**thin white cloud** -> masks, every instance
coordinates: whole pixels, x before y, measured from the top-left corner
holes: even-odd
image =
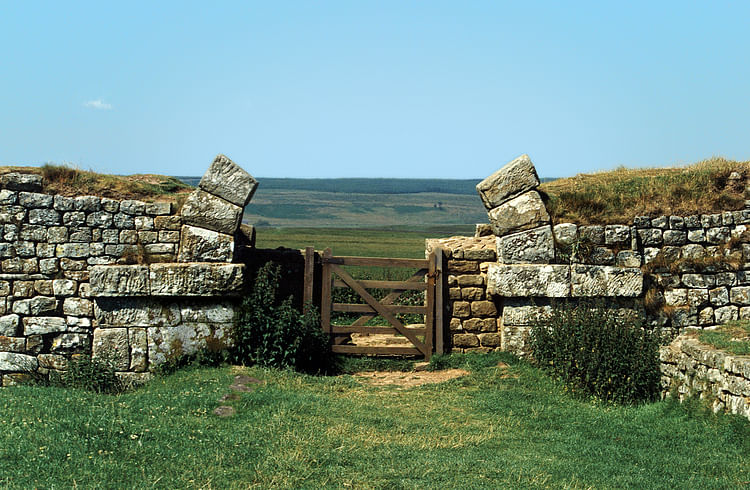
[[[103,102],[100,98],[95,100],[91,100],[84,103],[85,107],[94,109],[99,110],[110,110],[114,108],[111,104]]]

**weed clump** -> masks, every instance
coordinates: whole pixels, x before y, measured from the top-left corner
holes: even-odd
[[[572,391],[595,397],[603,401],[626,404],[655,399],[658,394],[660,376],[658,350],[661,340],[659,333],[645,329],[637,322],[623,318],[603,304],[582,303],[577,305],[564,304],[554,308],[551,314],[532,326],[530,340],[534,358],[537,364],[565,383]]]
[[[115,394],[125,391],[127,387],[116,374],[117,358],[114,354],[110,354],[105,351],[98,356],[94,357],[89,353],[74,355],[68,363],[67,369],[54,376],[51,372],[47,381],[48,385],[70,388],[77,388],[99,393]]]
[[[233,361],[246,365],[256,364],[270,367],[289,368],[308,373],[315,373],[327,371],[331,363],[327,335],[321,330],[318,312],[309,304],[303,314],[293,307],[291,297],[280,301],[277,294],[280,276],[280,267],[270,261],[259,270],[250,295],[242,303],[238,317],[236,345],[232,354]]]

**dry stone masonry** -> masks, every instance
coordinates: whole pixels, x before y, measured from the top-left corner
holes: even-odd
[[[242,211],[257,187],[257,181],[228,158],[219,154],[178,214],[174,214],[170,204],[111,199],[92,196],[67,197],[43,194],[40,175],[12,173],[0,175],[0,379],[3,385],[13,384],[35,372],[43,374],[65,369],[72,354],[84,353],[115,358],[121,376],[135,381],[149,378],[148,371],[164,361],[203,349],[218,349],[232,344],[235,308],[245,282],[244,264],[232,263],[239,245],[252,243],[252,231],[240,226]]]
[[[680,400],[694,396],[709,401],[714,411],[726,411],[750,418],[750,357],[732,355],[701,343],[696,339],[689,336],[680,336],[669,345],[662,347],[660,352],[662,379],[662,397],[677,395]]]

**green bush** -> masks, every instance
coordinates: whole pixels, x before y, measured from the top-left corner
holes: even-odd
[[[56,376],[50,375],[50,384],[64,387],[79,388],[99,393],[119,393],[125,390],[125,386],[116,375],[116,359],[114,355],[104,354],[93,358],[89,353],[73,356],[68,363],[68,369]]]
[[[534,359],[541,366],[563,381],[571,389],[603,400],[619,403],[631,403],[654,399],[658,394],[660,376],[658,350],[661,338],[657,332],[644,329],[638,323],[621,319],[609,308],[602,304],[592,303],[582,303],[575,306],[568,304],[555,306],[551,315],[541,319],[532,326],[530,340]]]
[[[270,261],[258,271],[251,293],[242,303],[238,319],[236,345],[233,351],[233,361],[247,365],[256,364],[260,365],[294,369],[300,371],[314,373],[328,370],[331,360],[328,336],[321,330],[318,312],[309,304],[304,314],[300,312],[292,306],[292,297],[279,301],[277,294],[280,275],[280,267]]]

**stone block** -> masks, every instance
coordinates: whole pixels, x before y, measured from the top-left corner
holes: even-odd
[[[0,316],[0,336],[10,337],[14,337],[18,331],[20,323],[20,317],[16,314],[10,314],[8,315]]]
[[[232,235],[223,234],[218,232],[188,225],[183,225],[181,233],[179,252],[177,258],[178,262],[231,262],[234,252],[234,239]]]
[[[136,200],[123,200],[120,204],[120,212],[130,215],[142,215],[145,211],[146,203],[142,201]]]
[[[527,155],[524,154],[504,166],[478,184],[476,188],[486,208],[490,210],[500,205],[509,199],[514,197],[524,192],[534,189],[539,186],[540,182],[533,164]]]
[[[58,332],[64,332],[66,329],[66,323],[64,318],[60,317],[47,317],[38,316],[32,317],[23,318],[24,332],[24,336],[35,335],[43,335]]]
[[[0,371],[31,372],[36,371],[38,365],[38,361],[36,357],[28,355],[8,352],[0,352]]]
[[[577,225],[570,223],[562,223],[554,226],[553,231],[554,239],[557,244],[566,248],[571,247],[577,242]]]
[[[564,265],[544,265],[522,264],[514,265],[490,264],[487,273],[487,293],[489,294],[507,297],[527,297],[531,296],[548,297],[568,297],[570,293],[570,266]]]
[[[226,234],[233,235],[239,227],[242,216],[243,208],[221,198],[208,193],[199,189],[190,194],[186,200],[181,210],[182,219],[184,223]]]
[[[485,295],[485,289],[480,287],[466,287],[461,289],[461,298],[470,301],[474,301],[483,300]]]
[[[180,306],[173,302],[166,302],[150,299],[126,298],[97,298],[94,304],[94,316],[100,326],[117,326],[140,327],[162,326],[167,327],[178,325],[182,320]]]
[[[540,195],[535,191],[529,191],[509,200],[488,212],[489,220],[495,235],[502,236],[509,233],[537,227],[549,223],[550,218],[545,206],[541,199]]]
[[[484,223],[480,223],[475,225],[475,232],[474,236],[477,237],[489,236],[493,234],[493,231],[491,225]]]
[[[729,290],[725,287],[720,287],[709,290],[709,295],[710,301],[713,306],[724,306],[729,304]]]
[[[54,296],[63,296],[63,297],[75,295],[77,290],[77,282],[72,280],[64,279],[56,279],[52,281],[52,288]]]
[[[115,266],[95,266],[91,267],[90,272],[91,294],[96,297],[99,296],[145,296],[149,294],[149,267],[144,265],[117,265]]]
[[[11,337],[0,335],[0,352],[17,352],[22,353],[26,351],[26,341],[25,337]]]
[[[605,228],[605,245],[622,245],[629,244],[631,238],[630,231],[630,227],[626,225],[607,225]]]
[[[661,229],[657,228],[647,228],[645,229],[639,229],[637,232],[640,239],[642,245],[646,247],[653,246],[658,246],[662,244],[663,238],[663,233]]]
[[[158,216],[154,218],[154,225],[155,229],[160,230],[180,230],[182,223],[181,217],[178,215],[174,215],[170,216]]]
[[[664,296],[665,304],[669,306],[684,306],[688,304],[688,298],[687,289],[681,288],[677,289],[670,289],[664,291]]]
[[[495,318],[470,318],[463,321],[463,329],[469,332],[495,332],[497,329],[497,323]]]
[[[79,352],[89,348],[90,336],[86,334],[78,333],[64,333],[55,337],[52,342],[51,351],[54,353],[69,353],[78,351]]]
[[[12,308],[12,312],[23,315],[38,315],[55,313],[58,303],[56,299],[52,297],[37,296],[33,298],[21,300],[13,302]]]
[[[114,226],[118,229],[133,229],[135,226],[135,221],[134,216],[121,212],[115,214],[113,218],[113,222]]]
[[[145,213],[152,216],[160,216],[169,215],[171,212],[171,203],[167,202],[156,202],[152,203],[147,203],[145,206]]]
[[[113,223],[113,214],[105,211],[98,211],[89,214],[86,220],[86,224],[91,227],[102,228],[106,228],[110,227]]]
[[[497,238],[497,248],[500,262],[507,264],[518,264],[529,263],[533,264],[548,263],[554,260],[555,252],[552,228],[549,224],[541,227],[526,231],[516,233]]]
[[[738,307],[734,306],[722,306],[724,307],[715,308],[714,311],[715,320],[717,324],[724,324],[738,319],[738,315],[739,311]]]
[[[146,370],[148,366],[148,359],[147,355],[148,343],[147,330],[144,328],[128,328],[128,334],[130,349],[130,370],[132,371],[141,372]]]
[[[744,286],[740,286],[731,288],[730,297],[731,303],[738,305],[750,305],[750,287]]]
[[[38,174],[31,174],[25,173],[11,172],[1,175],[0,176],[0,186],[4,189],[15,191],[40,192],[42,191],[42,176]]]
[[[234,321],[235,317],[235,307],[232,303],[226,302],[205,302],[203,303],[192,301],[181,305],[180,312],[182,316],[182,321],[188,323],[230,323]]]
[[[466,318],[470,317],[471,313],[470,307],[470,303],[466,301],[454,301],[452,308],[452,316],[459,318]]]
[[[466,347],[476,347],[480,345],[479,339],[477,335],[469,333],[462,334],[457,334],[453,335],[452,340],[453,347],[465,348]]]
[[[552,306],[548,305],[542,305],[528,304],[524,302],[518,302],[517,300],[508,302],[504,306],[502,319],[503,325],[530,326],[542,320],[552,314]]]
[[[500,333],[479,333],[478,336],[481,346],[486,347],[500,347]]]
[[[504,326],[501,333],[501,350],[510,352],[517,355],[522,356],[526,355],[528,352],[529,336],[531,327],[525,326]]]
[[[492,301],[472,301],[470,307],[472,316],[477,317],[495,317],[497,314],[497,309]]]
[[[130,369],[129,341],[128,330],[125,328],[96,328],[93,333],[92,358],[97,359],[108,360],[113,363],[116,369],[120,371],[124,371]]]
[[[224,155],[219,154],[214,160],[202,178],[199,184],[199,188],[243,208],[250,202],[259,183],[252,176]]]
[[[588,225],[579,227],[579,233],[580,241],[588,244],[603,245],[606,239],[605,230],[604,226],[598,225]]]
[[[615,258],[615,265],[619,267],[641,267],[641,258],[640,254],[634,251],[626,250],[618,252]]]
[[[31,209],[28,214],[29,224],[36,225],[43,225],[47,226],[54,225],[59,225],[61,221],[60,213],[52,209],[48,209]]]
[[[87,299],[72,297],[67,297],[63,303],[63,314],[73,316],[93,316],[93,302]]]
[[[67,370],[68,366],[68,359],[64,356],[56,354],[39,354],[37,357],[39,363],[39,367],[46,369],[63,370]]]
[[[472,286],[479,287],[485,285],[485,280],[482,275],[474,274],[469,274],[465,275],[460,275],[456,277],[458,285],[463,287]]]
[[[576,297],[636,297],[642,294],[643,288],[643,276],[640,268],[627,268],[604,266],[572,265],[570,274],[571,286],[571,296]]]
[[[167,263],[163,264],[154,264],[150,266],[149,278],[151,295],[158,296],[235,296],[241,293],[244,282],[244,264],[187,263],[183,264]]]
[[[79,258],[87,258],[90,254],[90,250],[89,243],[62,243],[57,245],[56,250],[56,254],[58,257]]]
[[[709,243],[719,245],[724,243],[728,241],[731,237],[731,233],[729,227],[714,227],[706,230],[706,241]]]
[[[232,328],[229,324],[189,323],[184,323],[174,327],[151,327],[147,329],[148,341],[149,370],[168,360],[174,359],[206,349],[213,350],[219,350],[233,345],[234,341]]]

